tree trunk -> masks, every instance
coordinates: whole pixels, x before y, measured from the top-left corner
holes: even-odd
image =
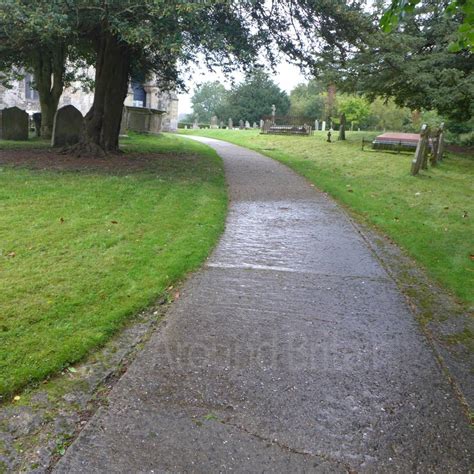
[[[98,46],[96,65],[95,88],[93,105],[85,117],[83,131],[80,143],[75,148],[75,153],[81,155],[86,154],[101,155],[119,152],[119,135],[122,116],[123,104],[128,91],[128,83],[130,68],[130,51],[126,45],[119,42],[118,38],[109,32],[103,31]]]
[[[346,128],[346,118],[345,113],[342,113],[340,117],[340,121],[339,132],[338,140],[345,140],[346,138],[345,134]]]
[[[65,49],[61,44],[56,47],[51,49],[43,48],[38,48],[38,51],[32,61],[35,84],[40,99],[41,117],[41,137],[50,139],[52,134],[54,118],[64,86],[65,63],[66,59]]]

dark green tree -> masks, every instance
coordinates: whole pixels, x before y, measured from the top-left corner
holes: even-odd
[[[445,2],[437,0],[425,0],[405,15],[403,28],[387,34],[371,26],[370,23],[376,23],[380,12],[374,11],[372,15],[360,14],[353,27],[359,30],[360,41],[347,46],[343,52],[334,47],[327,49],[320,54],[318,67],[315,69],[328,80],[335,81],[340,89],[350,92],[364,93],[371,101],[380,96],[386,100],[392,98],[399,107],[407,107],[413,110],[435,110],[441,115],[460,121],[470,120],[474,111],[474,55],[466,49],[455,52],[450,51],[450,46],[463,19],[456,16],[445,16]],[[367,22],[367,18],[371,18],[372,22]]]
[[[450,51],[459,51],[463,49],[469,49],[474,52],[474,0],[452,0],[444,3],[445,11],[445,15],[462,17],[462,23],[458,26],[457,37],[450,47]],[[392,0],[390,6],[385,12],[382,17],[380,23],[384,31],[389,32],[393,30],[399,23],[403,24],[406,14],[412,14],[415,10],[416,6],[420,4],[422,0]]]
[[[232,118],[234,122],[241,120],[258,123],[263,115],[270,115],[272,112],[272,105],[275,105],[277,115],[284,115],[288,113],[290,106],[290,101],[287,93],[279,88],[279,86],[273,82],[268,74],[260,69],[256,69],[247,75],[244,81],[233,88],[228,95],[227,101],[220,111],[220,118],[224,120]]]

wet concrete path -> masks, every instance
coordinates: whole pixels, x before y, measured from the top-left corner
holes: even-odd
[[[191,277],[169,313],[166,324],[152,338],[110,394],[109,404],[95,415],[56,467],[57,472],[217,472],[231,470],[239,472],[346,472],[350,471],[395,472],[466,472],[472,464],[473,437],[460,406],[404,300],[355,227],[334,203],[284,166],[257,153],[217,140],[196,138],[214,147],[224,160],[231,201],[226,230],[216,250],[201,271]]]

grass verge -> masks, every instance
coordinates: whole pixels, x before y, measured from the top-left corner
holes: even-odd
[[[185,133],[221,139],[256,150],[289,166],[354,211],[366,221],[381,229],[420,263],[424,266],[430,275],[457,296],[462,303],[468,306],[474,304],[474,156],[449,153],[446,159],[438,166],[413,177],[409,173],[413,154],[398,154],[371,150],[367,145],[364,152],[361,147],[361,138],[372,139],[374,135],[361,132],[349,132],[347,141],[327,143],[325,134],[320,132],[311,137],[260,135],[258,131],[198,130]]]
[[[19,143],[0,142],[0,398],[6,399],[28,384],[38,381],[78,360],[103,343],[132,316],[151,303],[171,285],[203,262],[223,229],[227,201],[222,164],[215,152],[206,146],[172,135],[153,137],[135,135],[123,142],[125,155],[105,160],[76,162],[74,158],[64,158],[41,148],[30,156],[31,143],[22,149]]]

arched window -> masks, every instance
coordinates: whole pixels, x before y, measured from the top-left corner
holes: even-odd
[[[138,107],[146,107],[146,92],[142,84],[142,83],[132,80],[131,85],[131,86],[133,93],[133,106]]]

